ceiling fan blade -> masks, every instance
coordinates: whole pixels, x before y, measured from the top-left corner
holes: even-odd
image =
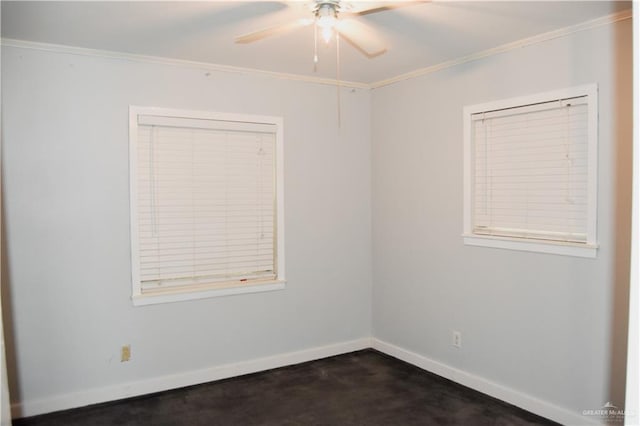
[[[366,56],[372,58],[385,53],[387,49],[384,43],[375,34],[372,30],[360,21],[348,19],[345,19],[340,21],[336,27],[336,29],[344,39]]]
[[[352,15],[362,16],[385,11],[403,7],[410,6],[422,3],[428,3],[432,0],[396,0],[398,1],[375,2],[358,2],[350,3],[346,9],[344,15]],[[343,15],[342,10],[340,15]]]
[[[245,44],[254,42],[272,36],[286,33],[302,27],[307,26],[313,23],[313,19],[299,19],[292,22],[285,24],[267,28],[236,37],[235,40],[236,43]]]

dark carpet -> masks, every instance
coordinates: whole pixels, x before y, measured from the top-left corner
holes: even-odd
[[[170,426],[301,425],[389,426],[394,425],[457,425],[472,426],[495,425],[551,425],[555,423],[465,387],[373,350],[365,350],[352,353],[277,369],[155,394],[22,419],[14,420],[14,426],[59,426],[164,425]]]

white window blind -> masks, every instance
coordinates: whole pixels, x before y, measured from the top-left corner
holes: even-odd
[[[192,118],[140,115],[137,124],[137,206],[137,216],[139,276],[142,293],[149,290],[232,282],[244,283],[277,278],[276,175],[276,125]]]
[[[467,245],[594,258],[597,254],[597,157],[598,121],[597,84],[590,84],[519,97],[466,106],[463,113],[464,131],[464,223],[463,241]]]
[[[477,112],[471,115],[472,149],[472,234],[574,243],[586,243],[589,238],[590,209],[589,174],[589,109],[587,95],[572,98],[489,111]]]

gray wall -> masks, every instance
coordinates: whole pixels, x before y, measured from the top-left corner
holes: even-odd
[[[620,407],[624,404],[624,375],[629,261],[630,191],[632,127],[631,20],[627,20],[510,51],[375,90],[372,95],[374,322],[374,337],[445,364],[575,412],[601,408],[608,400]],[[461,238],[463,221],[462,106],[595,82],[599,84],[599,133],[598,226],[599,252],[596,260],[553,255],[464,246]],[[453,329],[462,331],[462,349],[455,349],[450,342]]]
[[[572,411],[600,408],[607,400],[622,407],[627,306],[631,132],[631,22],[624,21],[519,49],[372,91],[342,91],[342,128],[337,128],[335,87],[258,76],[206,71],[185,67],[2,47],[3,188],[4,193],[3,292],[9,298],[4,310],[13,401],[28,403],[67,394],[146,380],[371,336]],[[283,116],[285,121],[285,215],[288,288],[283,291],[134,308],[130,301],[127,110],[128,104]],[[597,260],[462,246],[462,106],[593,82],[600,86],[599,215],[598,234],[601,247]],[[132,361],[119,363],[119,348],[131,343]],[[453,328],[462,332],[463,347],[455,350],[450,343]]]
[[[71,393],[160,377],[371,336],[370,92],[344,89],[342,96],[342,128],[337,127],[335,87],[263,77],[194,69],[183,67],[2,47],[3,171],[6,251],[4,286],[10,299],[4,322],[9,340],[12,400],[27,403]],[[138,105],[283,116],[285,128],[285,164],[286,290],[134,308],[130,300],[128,141],[128,105]],[[120,346],[131,344],[132,361],[120,364]]]

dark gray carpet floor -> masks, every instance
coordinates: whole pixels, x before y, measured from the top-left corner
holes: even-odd
[[[555,423],[432,374],[373,350],[366,350],[235,378],[139,397],[22,419],[14,420],[14,426],[86,426],[137,425],[180,426],[321,425],[369,426],[452,425],[476,426],[491,425],[551,425]]]

